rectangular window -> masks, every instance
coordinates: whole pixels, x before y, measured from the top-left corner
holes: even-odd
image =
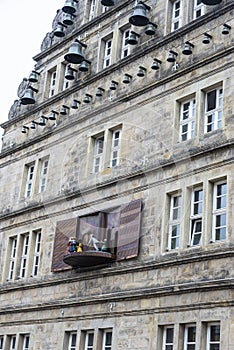
[[[220,324],[218,323],[211,323],[207,325],[207,345],[206,350],[220,350]]]
[[[29,346],[30,336],[28,335],[24,335],[23,340],[23,345],[22,350],[29,350]]]
[[[168,248],[169,250],[173,249],[177,249],[179,247],[180,231],[181,208],[181,197],[180,195],[176,195],[171,197],[170,204],[170,209],[169,228],[169,233]]]
[[[103,343],[102,350],[111,350],[112,348],[112,330],[107,329],[109,330],[104,330],[103,335]]]
[[[196,350],[196,326],[194,325],[187,325],[185,326],[184,341],[184,350]]]
[[[198,18],[206,13],[206,5],[203,4],[201,0],[194,0],[194,6],[193,15],[193,19],[194,19]]]
[[[111,153],[110,163],[110,167],[113,167],[119,164],[120,158],[120,152],[121,134],[121,129],[117,129],[119,130],[114,130],[112,133]]]
[[[110,40],[105,41],[105,46],[104,57],[104,61],[103,68],[105,68],[111,65],[111,61],[112,47],[112,39],[108,39]]]
[[[96,0],[91,0],[90,3],[90,9],[89,16],[89,20],[92,20],[95,16],[95,10],[96,4]]]
[[[20,278],[24,278],[26,274],[26,269],[28,256],[29,244],[29,234],[25,235],[24,234],[23,240],[23,244],[21,260],[20,273]]]
[[[195,99],[191,99],[191,100],[185,102],[181,104],[180,113],[180,141],[185,141],[194,138],[195,120],[195,110],[196,106]]]
[[[173,350],[174,328],[170,326],[166,327],[164,327],[163,332],[163,343],[162,350]]]
[[[174,31],[181,27],[182,23],[182,0],[177,0],[173,2],[172,11],[172,18],[171,31]]]
[[[48,169],[48,161],[49,163],[48,159],[45,159],[41,161],[41,168],[40,179],[39,192],[44,192],[46,188],[47,175]]]
[[[206,97],[205,116],[205,132],[207,133],[221,128],[222,126],[222,110],[223,92],[222,88],[217,88],[206,93]]]
[[[190,244],[192,246],[201,244],[202,228],[202,219],[203,199],[203,190],[201,189],[197,189],[192,192],[191,205],[190,227],[190,235],[191,239]]]
[[[69,337],[68,350],[76,350],[76,349],[77,333],[75,332],[71,332],[69,335]]]
[[[35,164],[33,163],[32,165],[28,165],[27,168],[27,177],[26,181],[25,196],[27,198],[31,196],[33,188],[33,182],[34,174]]]
[[[103,151],[104,143],[104,136],[100,136],[102,137],[98,137],[95,139],[94,150],[94,156],[93,171],[94,173],[98,173],[102,164]]]
[[[214,185],[213,198],[213,230],[212,228],[213,240],[216,241],[225,240],[226,238],[226,203],[227,187],[227,183],[225,182],[221,182],[219,183],[215,183]]]
[[[129,55],[130,51],[130,44],[129,46],[128,41],[130,34],[130,29],[128,29],[124,31],[122,35],[122,44],[121,55],[121,59],[127,57]]]
[[[85,350],[93,350],[94,346],[94,332],[92,331],[88,331],[87,333],[86,331],[85,340]]]
[[[32,272],[32,276],[37,276],[38,272],[39,264],[40,260],[40,256],[41,240],[41,231],[38,231],[34,233],[35,237],[35,245],[34,254],[33,263]]]
[[[15,269],[16,257],[17,240],[17,237],[12,237],[14,238],[10,238],[11,251],[10,260],[9,272],[8,276],[8,280],[12,280],[13,279],[14,269]]]
[[[0,350],[3,350],[4,336],[0,336]]]
[[[50,78],[49,93],[49,97],[50,97],[54,96],[55,92],[56,78],[56,70],[55,70],[50,73]]]
[[[14,335],[10,337],[10,349],[8,350],[15,350],[16,348],[16,336]]]

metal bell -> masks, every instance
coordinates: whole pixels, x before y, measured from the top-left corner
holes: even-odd
[[[115,4],[113,0],[101,0],[101,4],[104,6],[109,7],[110,6],[114,6]]]
[[[21,99],[21,104],[24,105],[33,104],[35,103],[34,94],[34,89],[31,88],[33,87],[30,87],[26,88],[25,92]]]
[[[65,29],[65,27],[62,23],[58,22],[57,26],[54,31],[54,36],[59,37],[64,37],[65,35],[64,27]]]
[[[131,82],[132,76],[126,73],[125,74],[123,79],[123,83],[125,84],[129,84]]]
[[[34,121],[32,121],[31,124],[30,128],[32,129],[36,129],[36,126],[38,123]]]
[[[152,70],[159,70],[160,69],[160,65],[162,62],[156,58],[154,58],[154,61],[151,67]]]
[[[73,14],[77,11],[76,10],[75,1],[70,0],[66,0],[64,6],[62,7],[62,11],[66,13]]]
[[[102,97],[103,96],[103,92],[106,90],[102,89],[104,88],[98,87],[96,94],[97,97]]]
[[[57,112],[53,110],[52,109],[50,116],[47,118],[50,120],[56,120],[56,116],[58,115],[58,112]]]
[[[185,42],[182,52],[184,55],[191,55],[192,53],[192,48],[195,46],[189,42]]]
[[[156,25],[153,23],[149,22],[146,27],[145,31],[145,35],[146,34],[150,36],[155,35],[156,31],[157,25]]]
[[[113,80],[112,79],[109,89],[112,90],[116,90],[117,88],[118,82],[117,82]]]
[[[75,77],[74,72],[77,71],[69,66],[71,65],[67,65],[66,68],[65,75],[65,79],[70,80],[70,81],[75,79]]]
[[[67,109],[69,109],[69,107],[65,105],[62,105],[60,113],[62,115],[67,115]]]
[[[63,20],[63,24],[67,25],[71,25],[74,24],[74,15],[73,15],[69,13],[65,13]]]
[[[202,34],[204,35],[202,42],[204,44],[209,44],[212,38],[212,36],[207,33]]]
[[[30,81],[28,82],[34,83],[38,82],[38,77],[39,73],[33,70],[30,74],[28,80]]]
[[[70,63],[79,64],[84,60],[84,57],[82,51],[82,46],[84,46],[84,44],[81,44],[77,39],[76,41],[72,43],[67,54],[64,57],[64,59]]]
[[[25,134],[26,134],[29,129],[28,127],[23,125],[21,129],[21,132]]]
[[[223,24],[222,34],[224,35],[228,35],[230,31],[231,27],[229,25],[225,24]]]
[[[133,31],[130,31],[130,34],[128,39],[127,42],[129,45],[136,45],[138,43],[138,39],[140,36],[139,34]]]
[[[46,120],[47,122],[48,118],[44,116],[41,116],[39,119],[38,125],[43,126],[47,125],[46,124]]]
[[[138,77],[144,77],[145,76],[146,68],[141,66],[139,66],[137,74]]]
[[[92,95],[91,95],[87,93],[86,93],[84,98],[83,101],[85,103],[90,103],[92,98]]]
[[[78,71],[85,72],[89,71],[89,68],[90,62],[86,60],[83,60],[80,65],[78,69],[80,70]]]
[[[201,0],[202,3],[206,5],[211,5],[209,6],[217,5],[223,1],[221,0]]]
[[[75,99],[73,99],[73,101],[71,105],[71,108],[74,109],[78,109],[81,102],[79,100]]]
[[[149,20],[147,16],[146,17],[146,12],[147,8],[149,11],[150,7],[145,4],[141,1],[135,6],[135,7],[132,15],[130,16],[129,21],[132,25],[139,26],[146,26],[149,22]]]
[[[176,57],[179,55],[177,53],[171,50],[170,49],[169,54],[167,60],[169,62],[175,62],[176,61]]]

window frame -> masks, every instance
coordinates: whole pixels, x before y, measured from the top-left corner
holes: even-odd
[[[170,207],[169,220],[168,224],[169,228],[168,239],[168,243],[167,250],[173,250],[178,249],[180,245],[181,227],[181,219],[182,199],[182,194],[178,193],[174,195],[170,195]],[[178,198],[179,200],[178,206],[173,206],[173,202],[175,198]],[[179,215],[176,219],[172,218],[174,217],[174,211],[178,210]],[[174,236],[173,233],[174,227],[176,227],[176,232],[180,233]],[[175,247],[173,247],[172,243],[175,239]]]
[[[112,346],[113,334],[113,330],[111,329],[104,329],[103,332],[102,346],[102,350],[112,350]],[[111,344],[107,344],[107,334],[110,333],[111,335]]]
[[[48,174],[49,160],[50,159],[46,158],[41,160],[40,174],[39,185],[39,191],[37,192],[41,193],[45,192],[46,188]]]
[[[113,37],[110,38],[105,40],[104,41],[104,52],[103,65],[103,69],[107,68],[108,67],[112,64],[112,55],[113,41]]]
[[[186,324],[184,330],[184,345],[183,350],[189,350],[190,350],[190,346],[189,349],[188,348],[188,346],[194,345],[194,350],[196,350],[196,340],[197,336],[196,332],[197,334],[196,324]],[[195,341],[193,341],[189,340],[189,329],[191,328],[195,328]]]
[[[89,21],[90,21],[95,18],[96,14],[96,7],[97,3],[96,5],[96,0],[90,0],[89,15]]]
[[[16,350],[16,335],[11,335],[10,337],[10,341],[9,350]]]
[[[21,256],[20,271],[19,276],[20,278],[24,278],[26,277],[27,267],[29,251],[29,233],[22,235],[23,237],[22,252]]]
[[[222,110],[223,104],[223,88],[220,84],[220,86],[207,90],[205,94],[205,129],[204,131],[206,134],[222,128],[223,120],[223,114]],[[208,101],[209,97],[210,96],[208,95],[215,91],[215,108],[208,110],[209,101],[208,103]],[[210,122],[209,120],[210,115],[212,118]]]
[[[211,322],[207,324],[207,335],[206,350],[211,350],[211,345],[219,345],[219,349],[220,349],[220,345],[221,331],[221,327],[220,322]],[[214,326],[219,326],[219,338],[218,342],[217,340],[211,340],[211,327],[213,327]]]
[[[206,13],[207,9],[207,6],[201,2],[201,0],[194,0],[193,13],[193,18],[194,20],[202,16]],[[200,13],[199,14],[196,12],[200,11]],[[198,1],[200,1],[200,2],[198,5]]]
[[[196,246],[201,245],[202,238],[203,222],[203,190],[202,186],[197,188],[193,189],[191,196],[191,205],[190,224],[190,246]],[[202,199],[200,200],[201,199],[196,200],[195,197],[197,192],[201,192],[202,194]],[[196,244],[194,243],[196,235],[199,235],[200,233],[200,238],[199,243]],[[197,231],[195,230],[197,226],[198,223],[201,223],[201,231]],[[198,206],[198,211],[196,214],[195,209],[195,205],[197,205]],[[201,209],[199,209],[199,205],[200,207],[201,205]]]
[[[30,348],[29,343],[30,345],[30,336],[29,334],[25,334],[24,336],[23,334],[23,343],[22,350],[29,350]]]
[[[14,273],[16,266],[17,254],[18,238],[19,237],[15,236],[8,239],[10,240],[9,242],[11,246],[9,263],[8,280],[12,281],[14,277]]]
[[[25,198],[30,198],[32,196],[34,184],[35,170],[35,162],[32,163],[27,165],[26,164],[27,173],[25,189]]]
[[[100,136],[95,137],[94,142],[94,146],[93,163],[93,173],[99,173],[101,169],[103,160],[104,152],[104,144],[105,138],[104,140],[104,135],[100,135]],[[102,141],[102,146],[100,149],[99,145],[100,147],[100,141]],[[101,152],[98,151],[101,150]],[[97,163],[98,161],[98,165]]]
[[[110,168],[112,168],[119,165],[120,161],[121,140],[122,138],[122,128],[117,128],[119,129],[112,130],[111,141],[110,158]],[[119,133],[119,137],[117,138],[115,138],[115,136],[118,132]],[[118,140],[118,144],[116,146],[115,144],[116,140]]]
[[[34,253],[33,258],[32,273],[32,277],[34,277],[38,275],[38,271],[40,262],[40,258],[41,242],[41,230],[39,230],[35,232],[32,233],[35,235],[35,240]]]
[[[0,335],[0,350],[3,350],[4,344],[4,336],[2,335]]]
[[[122,30],[122,38],[121,55],[121,59],[125,58],[125,57],[129,56],[130,52],[130,44],[129,46],[128,41],[130,34],[131,29],[130,28],[126,28],[128,29]],[[126,35],[127,34],[129,35]]]
[[[173,350],[174,346],[174,326],[170,325],[166,326],[163,327],[162,344],[162,350]],[[172,329],[172,342],[168,342],[167,339],[167,333],[169,329]]]
[[[48,96],[49,98],[55,95],[55,90],[57,79],[57,70],[56,68],[50,72],[49,85],[49,92]]]
[[[91,331],[86,331],[85,334],[85,346],[84,350],[93,350],[94,348],[94,330],[89,330]],[[90,336],[91,334],[92,336],[92,344],[89,344]]]
[[[216,242],[219,241],[225,241],[227,236],[227,181],[225,178],[223,181],[219,181],[214,183],[213,186],[213,192],[212,211],[212,241]],[[216,233],[217,228],[225,228],[225,238],[221,238],[217,239],[217,231]],[[224,215],[225,217],[225,226],[217,226],[217,218],[218,216],[222,216]],[[224,198],[225,196],[225,206],[223,206],[219,208],[217,208],[217,199],[220,198]],[[222,185],[225,185],[226,189],[224,195],[218,195],[218,187]]]
[[[180,103],[180,142],[182,142],[187,141],[194,138],[195,134],[195,122],[196,106],[196,102],[195,97]],[[183,129],[184,125],[185,127],[187,124],[187,129],[185,132]],[[185,105],[189,104],[187,109],[185,109]],[[187,136],[184,140],[183,135],[187,135]],[[185,118],[187,114],[188,116],[189,117]]]
[[[76,350],[77,344],[77,333],[76,331],[73,331],[69,332],[68,346],[68,350]],[[74,338],[75,338],[75,342],[73,343]]]
[[[171,25],[171,32],[173,32],[177,30],[182,26],[183,12],[183,1],[181,0],[174,0],[172,4],[172,8]],[[176,14],[176,13],[178,10],[175,5],[179,3],[180,4],[179,7],[179,15]],[[176,23],[178,23],[178,25],[175,29]]]

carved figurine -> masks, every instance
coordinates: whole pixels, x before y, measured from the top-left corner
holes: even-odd
[[[107,241],[106,237],[102,243],[101,251],[106,252],[108,252]]]
[[[76,239],[75,237],[71,237],[69,240],[68,252],[70,253],[78,251],[77,250],[77,244]]]
[[[90,246],[94,247],[96,251],[100,251],[99,250],[97,243],[100,243],[99,240],[98,241],[92,233],[90,236],[90,238],[88,244],[88,246]]]
[[[79,253],[83,251],[82,243],[80,242],[77,247],[77,252]]]

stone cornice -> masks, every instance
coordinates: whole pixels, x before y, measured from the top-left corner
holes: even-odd
[[[106,304],[115,303],[115,310],[118,310],[118,303],[122,302],[154,298],[158,298],[171,295],[177,295],[193,293],[208,293],[214,290],[219,291],[221,290],[234,289],[234,279],[221,279],[219,280],[192,282],[181,284],[172,285],[154,288],[152,287],[143,287],[139,289],[110,293],[104,293],[98,296],[92,295],[93,297],[77,298],[66,300],[65,299],[37,304],[22,304],[19,306],[14,306],[10,305],[0,308],[0,316],[20,313],[41,312],[51,310],[64,309],[77,307],[82,307],[105,303]],[[208,309],[220,307],[227,307],[234,306],[233,298],[228,300],[224,300],[205,302],[200,302],[185,304],[179,304],[175,306],[161,307],[151,307],[121,311],[110,312],[102,311],[89,313],[88,311],[80,316],[76,314],[67,318],[67,320],[75,319],[75,320],[101,318],[106,316],[110,317],[118,317],[122,314],[128,315],[151,314],[170,312],[181,312],[183,309],[187,311],[189,310]],[[47,322],[54,321],[54,318],[46,316],[44,319],[38,318],[38,322]],[[28,321],[35,323],[35,319]],[[64,317],[60,320],[66,320]]]
[[[2,284],[1,287],[0,294],[10,293],[19,290],[21,291],[41,288],[57,286],[64,283],[64,278],[67,284],[79,283],[79,281],[90,280],[97,280],[101,278],[106,278],[110,277],[149,271],[174,267],[181,265],[198,263],[211,260],[216,260],[228,258],[230,259],[234,257],[233,245],[228,248],[223,248],[218,245],[217,249],[203,250],[200,248],[193,251],[180,252],[180,256],[177,252],[168,252],[154,260],[146,261],[145,262],[139,261],[132,265],[128,265],[123,262],[101,268],[83,269],[77,269],[77,275],[74,270],[70,272],[70,276],[69,277],[66,271],[57,273],[62,277],[49,277],[49,279],[40,281],[37,279],[32,282],[23,281],[12,283]],[[162,292],[172,289],[173,292],[183,290],[189,290],[191,286],[194,288],[209,286],[215,283],[221,288],[226,285],[234,285],[234,278],[226,278],[224,279],[191,282],[177,285],[176,287],[172,285],[166,286],[154,287],[147,289],[150,291],[152,290]],[[105,295],[112,299],[118,294],[118,296],[125,295],[132,292],[125,291],[120,292],[115,292]],[[69,297],[69,303],[71,300]]]

